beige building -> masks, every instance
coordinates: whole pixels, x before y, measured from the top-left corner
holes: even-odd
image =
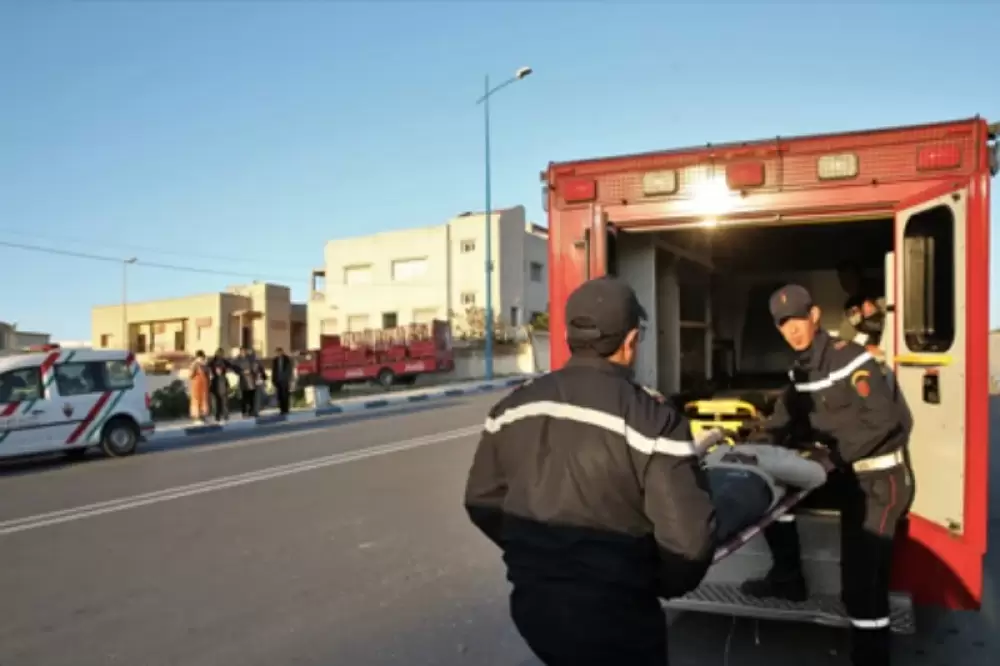
[[[11,324],[0,321],[0,350],[17,350],[32,346],[48,344],[50,341],[50,334],[46,333],[23,331],[17,329],[16,324]]]
[[[92,347],[97,348],[121,348],[126,346],[137,353],[180,353],[191,354],[200,349],[210,354],[220,347],[228,351],[241,346],[250,346],[260,355],[270,357],[279,346],[289,352],[306,349],[306,305],[292,303],[290,289],[284,286],[265,283],[254,284],[228,287],[224,292],[153,301],[94,307],[92,311]],[[123,344],[125,328],[127,331],[128,345]]]
[[[325,247],[325,267],[314,272],[308,319],[309,347],[318,347],[320,334],[393,327],[448,318],[461,330],[463,317],[469,308],[485,308],[485,213],[465,213],[437,226],[378,233],[368,236],[329,241]],[[506,325],[517,326],[529,322],[533,314],[545,312],[548,306],[547,229],[527,222],[523,206],[494,211],[491,217],[493,274],[492,291],[494,315]],[[317,278],[323,278],[324,286],[317,285]]]

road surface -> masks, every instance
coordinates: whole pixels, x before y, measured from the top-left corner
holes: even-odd
[[[470,526],[461,507],[463,484],[484,413],[497,394],[390,412],[329,420],[313,426],[269,430],[226,441],[195,438],[125,460],[94,460],[79,464],[33,463],[2,467],[0,477],[0,666],[232,666],[536,665],[508,619],[504,573],[496,550]],[[671,620],[672,665],[790,665],[844,664],[845,634],[811,626],[759,623],[685,614]],[[923,636],[898,643],[899,664],[997,664],[996,552],[987,584],[995,590],[989,606],[980,616],[952,615],[925,625]]]

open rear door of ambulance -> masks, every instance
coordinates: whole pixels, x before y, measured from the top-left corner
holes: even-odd
[[[968,263],[970,254],[984,250],[970,246],[969,230],[970,196],[975,190],[974,183],[964,179],[938,186],[899,204],[895,213],[894,307],[895,311],[894,367],[897,381],[914,420],[909,449],[915,476],[915,497],[906,533],[900,535],[893,575],[893,588],[911,593],[915,602],[954,608],[978,608],[982,590],[982,563],[985,550],[986,472],[974,468],[980,459],[974,447],[988,447],[988,441],[980,441],[986,416],[977,403],[979,386],[968,381],[974,364],[987,362],[970,354],[969,338],[979,334],[968,330],[969,309],[983,306],[970,296]]]

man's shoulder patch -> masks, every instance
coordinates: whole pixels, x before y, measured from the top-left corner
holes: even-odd
[[[850,382],[856,393],[862,398],[867,398],[870,394],[871,390],[870,383],[870,371],[862,369],[856,371],[851,375]]]

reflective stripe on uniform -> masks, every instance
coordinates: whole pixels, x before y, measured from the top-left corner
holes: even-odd
[[[869,361],[874,359],[869,352],[863,352],[844,367],[838,369],[831,372],[825,378],[809,382],[795,384],[795,389],[800,392],[816,392],[834,386],[835,383],[846,379],[856,370]],[[794,378],[794,374],[790,371],[790,376]]]
[[[851,618],[850,622],[854,628],[869,630],[884,629],[890,627],[890,617],[881,617],[883,618],[867,619],[859,619]]]
[[[854,471],[860,473],[888,470],[904,463],[905,459],[902,450],[898,450],[892,453],[860,460],[852,464]]]
[[[777,522],[782,523],[793,523],[797,520],[794,514],[787,513],[782,515],[777,518]]]
[[[496,433],[503,427],[524,419],[536,417],[546,417],[572,421],[601,428],[615,434],[622,435],[631,447],[647,455],[657,453],[680,457],[688,457],[696,455],[695,442],[673,440],[662,437],[648,437],[628,426],[624,418],[597,410],[564,403],[548,401],[539,401],[508,409],[496,418],[488,418],[483,426],[488,433]]]

